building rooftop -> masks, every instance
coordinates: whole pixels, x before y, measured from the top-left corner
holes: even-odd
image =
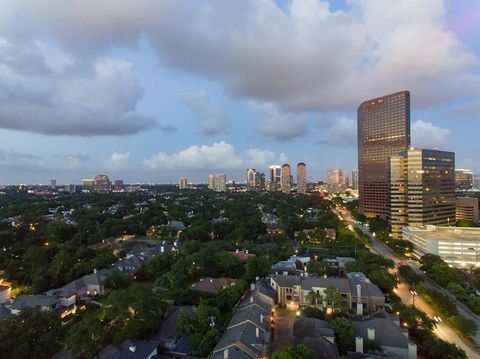
[[[197,282],[192,284],[192,290],[197,291],[215,294],[219,294],[220,290],[226,287],[234,285],[237,281],[236,279],[224,277],[218,278],[203,278]]]
[[[409,232],[412,234],[418,235],[425,238],[426,237],[433,240],[469,240],[480,241],[480,228],[470,227],[442,227],[431,225],[425,225],[427,226],[415,227],[405,227],[404,230]]]

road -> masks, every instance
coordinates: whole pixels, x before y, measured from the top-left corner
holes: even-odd
[[[290,311],[286,309],[277,308],[274,315],[274,335],[272,344],[270,349],[271,353],[272,353],[286,347],[292,346],[293,344],[292,328],[296,317],[296,311]]]
[[[395,252],[381,241],[372,236],[365,226],[354,223],[348,211],[336,208],[337,215],[341,216],[350,229],[357,228],[372,238],[372,243],[369,249],[386,258],[390,259],[394,262],[396,267],[399,262],[405,262]],[[465,351],[468,358],[478,358],[480,355],[480,351],[468,343],[462,338],[448,325],[444,322],[439,322],[433,332],[440,338],[448,342],[455,344]],[[400,282],[395,292],[401,299],[404,304],[413,305],[413,296],[410,292],[410,285],[399,276]],[[429,304],[425,302],[422,298],[415,296],[415,307],[424,312],[432,318],[435,313]],[[425,284],[430,286],[431,279],[425,276],[423,272],[419,270],[418,264],[410,263],[404,263],[410,266],[425,279]],[[478,346],[480,342],[480,333],[477,333],[477,335],[474,339]],[[475,318],[469,313],[465,313],[467,318],[471,318],[477,321],[479,317]],[[397,268],[390,270],[393,274],[397,275]],[[465,311],[459,306],[459,313],[463,315]],[[433,282],[436,286],[433,289],[437,289],[438,285]],[[445,290],[440,287],[443,294]]]

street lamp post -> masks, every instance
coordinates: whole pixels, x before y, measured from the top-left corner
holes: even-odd
[[[415,289],[414,287],[411,291],[410,289],[410,293],[412,294],[413,301],[412,306],[413,304],[413,308],[415,308],[415,296],[418,295],[418,294]]]

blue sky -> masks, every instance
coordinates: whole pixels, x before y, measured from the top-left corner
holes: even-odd
[[[306,162],[310,181],[322,180],[329,168],[338,167],[350,170],[356,168],[356,108],[363,100],[405,89],[412,91],[412,139],[415,146],[456,151],[457,168],[468,167],[480,174],[480,4],[476,1],[406,0],[398,1],[366,0],[330,1],[313,0],[293,1],[166,1],[142,0],[62,1],[6,0],[0,19],[0,183],[46,183],[54,176],[59,183],[76,183],[102,172],[129,182],[176,182],[179,175],[185,175],[193,182],[205,182],[208,173],[226,172],[228,179],[243,180],[245,168],[253,167],[265,172],[269,164]]]

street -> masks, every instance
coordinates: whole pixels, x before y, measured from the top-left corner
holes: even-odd
[[[423,277],[427,286],[430,286],[432,281],[428,278],[419,270],[418,265],[411,265],[414,263],[408,263],[398,256],[395,252],[382,242],[371,235],[367,227],[353,222],[349,211],[336,208],[337,214],[340,214],[344,221],[350,229],[357,228],[371,237],[372,243],[371,247],[369,247],[370,251],[375,252],[380,255],[391,260],[395,263],[395,268],[400,261],[411,266],[415,271]],[[468,358],[478,358],[480,355],[480,351],[469,344],[444,322],[439,322],[434,331],[437,336],[443,340],[455,344],[465,351]],[[410,292],[410,285],[400,277],[398,276],[400,282],[395,292],[401,299],[404,304],[413,305],[413,296]],[[415,306],[432,318],[436,313],[421,297],[415,296]],[[479,324],[478,316],[473,317],[470,313],[468,313],[462,308],[457,305],[460,314],[466,317],[474,320]],[[473,338],[478,345],[480,345],[480,333],[477,333],[476,337]],[[397,269],[390,269],[392,274],[397,275]],[[435,282],[435,289],[439,289]]]
[[[296,316],[296,311],[286,310],[288,309],[277,308],[275,312],[274,319],[274,334],[273,341],[271,347],[271,353],[293,345],[292,329]]]

